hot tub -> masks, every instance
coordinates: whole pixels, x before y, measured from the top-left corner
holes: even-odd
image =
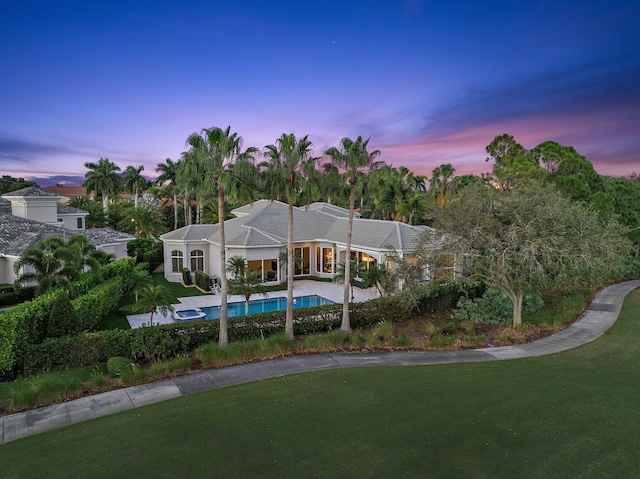
[[[178,310],[174,311],[173,316],[174,320],[182,321],[185,320],[191,320],[202,319],[206,316],[204,312],[199,308],[192,308],[194,309]]]

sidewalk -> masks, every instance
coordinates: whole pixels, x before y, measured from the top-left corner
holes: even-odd
[[[294,356],[201,372],[154,383],[130,387],[11,415],[0,418],[0,444],[72,424],[182,396],[262,379],[312,371],[351,367],[421,365],[492,361],[540,356],[567,350],[594,340],[608,330],[618,317],[625,296],[634,289],[640,287],[640,279],[607,287],[599,292],[592,303],[579,320],[561,332],[534,342],[521,345],[470,350],[433,352],[388,352],[353,354],[344,353]]]

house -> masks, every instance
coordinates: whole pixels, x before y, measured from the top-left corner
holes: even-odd
[[[58,184],[54,185],[43,187],[44,190],[54,193],[62,197],[58,200],[58,203],[66,205],[73,198],[77,197],[88,196],[86,189],[82,186],[70,186]],[[90,197],[94,197],[91,193]]]
[[[58,203],[62,196],[38,187],[30,187],[4,194],[0,199],[0,283],[12,283],[23,271],[16,273],[13,267],[25,251],[36,246],[49,236],[58,236],[66,241],[72,236],[80,232],[86,235],[90,242],[97,248],[114,255],[119,259],[127,256],[127,242],[135,238],[131,235],[105,228],[85,229],[85,219],[89,212]]]
[[[287,251],[288,205],[277,201],[259,200],[252,204],[231,211],[236,217],[225,222],[226,257],[241,256],[246,259],[250,270],[258,271],[265,282],[282,282],[286,280],[286,261],[280,256]],[[326,278],[334,278],[338,264],[345,261],[348,218],[348,210],[326,203],[314,203],[306,207],[295,207],[293,236],[295,253],[302,260],[295,268],[295,275],[299,277],[312,276]],[[182,280],[181,269],[188,268],[192,273],[199,269],[214,277],[220,277],[224,272],[224,266],[219,263],[220,243],[218,224],[199,224],[186,226],[160,236],[164,244],[164,274],[167,281],[178,282]],[[428,228],[424,226],[413,226],[393,221],[362,219],[357,212],[354,216],[351,251],[352,257],[357,257],[366,268],[379,264],[387,264],[391,247],[403,258],[413,254],[418,236]]]

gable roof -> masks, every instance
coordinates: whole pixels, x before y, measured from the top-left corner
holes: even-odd
[[[225,246],[241,248],[285,246],[287,242],[288,222],[288,205],[278,201],[260,200],[232,211],[237,216],[225,222]],[[294,224],[293,239],[295,243],[324,241],[339,244],[346,244],[346,236],[348,224],[348,210],[325,203],[315,203],[306,207],[294,207]],[[394,221],[363,219],[358,216],[353,221],[352,247],[370,250],[385,250],[392,247],[398,251],[410,252],[414,250],[418,236],[428,228],[424,226],[414,226]],[[215,225],[190,225],[160,236],[162,241],[177,241],[204,240],[219,245],[219,225]]]

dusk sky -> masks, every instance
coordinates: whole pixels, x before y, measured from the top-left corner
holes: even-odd
[[[265,147],[284,133],[309,134],[317,155],[346,137],[370,137],[370,149],[381,149],[380,160],[427,175],[439,164],[451,163],[459,174],[487,172],[485,147],[497,136],[507,132],[528,149],[548,139],[573,147],[593,163],[599,174],[622,175],[640,171],[640,2],[631,0],[498,2],[456,1],[192,1],[123,1],[1,0],[0,9],[0,174],[34,179],[42,185],[55,183],[80,184],[86,171],[83,163],[108,158],[120,167],[145,165],[144,175],[155,178],[154,167],[168,157],[178,161],[188,135],[211,126],[228,127],[244,138],[244,146]]]

